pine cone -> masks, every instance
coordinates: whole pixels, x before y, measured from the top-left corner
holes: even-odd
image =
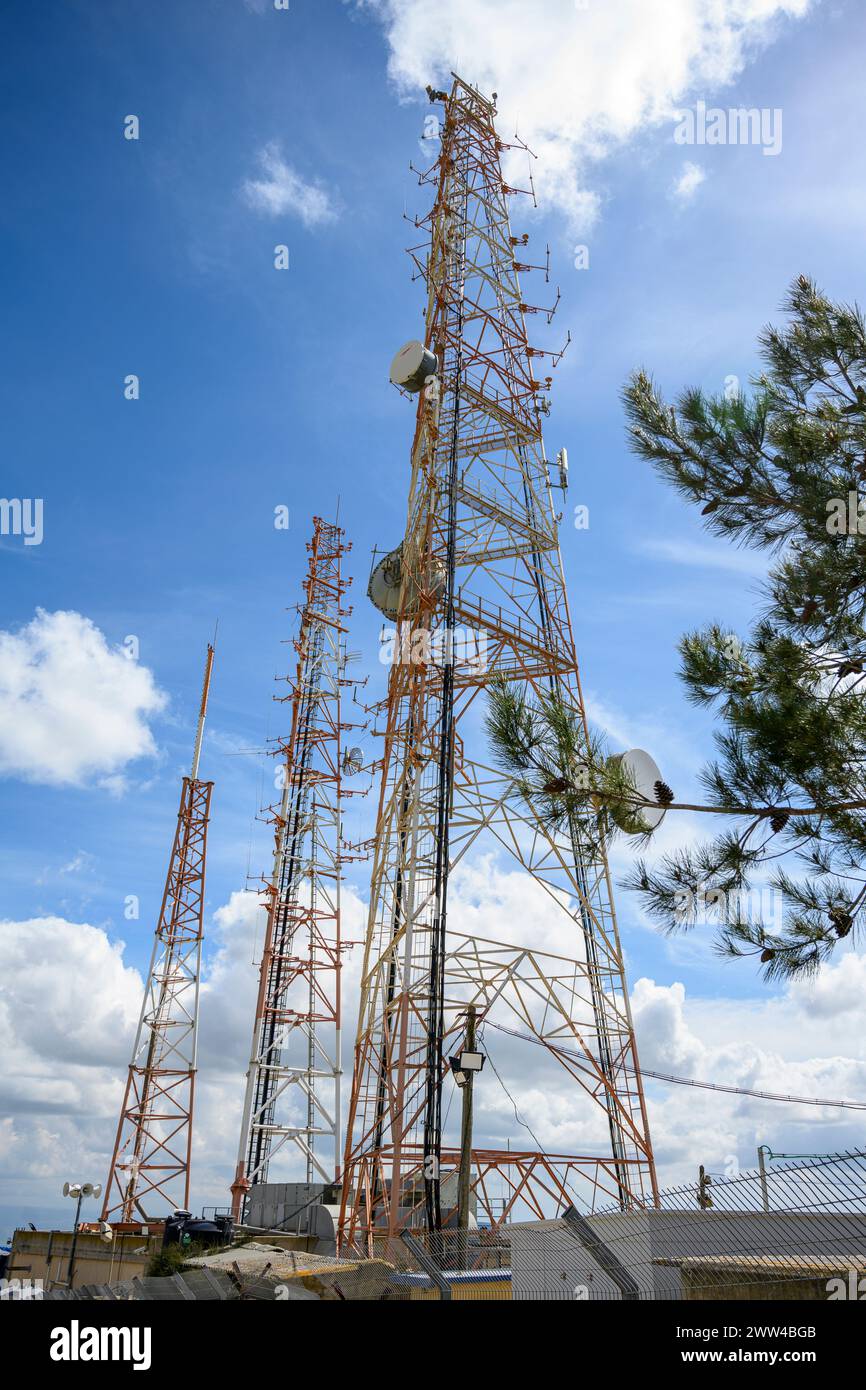
[[[840,939],[847,937],[853,926],[853,917],[843,908],[837,907],[830,910],[828,914],[830,920],[837,935]]]
[[[766,948],[762,953],[760,959],[762,963],[767,963],[775,958],[775,951],[770,948]]]
[[[789,819],[788,813],[784,812],[775,812],[770,819],[770,824],[774,833],[778,834],[784,829]]]
[[[543,785],[542,791],[546,794],[554,795],[563,793],[568,790],[569,786],[567,779],[560,777],[561,778],[552,779]]]
[[[674,800],[674,794],[671,788],[663,780],[657,780],[654,784],[654,792],[657,802],[664,806],[670,805]]]
[[[702,512],[701,514],[705,516],[710,514],[717,509],[720,504],[721,499],[716,498],[711,500],[702,508]]]

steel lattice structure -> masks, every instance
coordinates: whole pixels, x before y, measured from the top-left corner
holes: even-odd
[[[214,652],[209,644],[191,773],[183,779],[177,824],[147,980],[105,1193],[102,1219],[128,1222],[162,1217],[188,1206],[197,1051],[198,1004],[201,968],[207,832],[213,783],[199,780],[198,773]]]
[[[474,1182],[481,1199],[492,1172],[514,1173],[529,1210],[567,1202],[568,1181],[550,1178],[580,1169],[626,1207],[655,1200],[653,1160],[608,869],[597,831],[573,821],[565,835],[556,834],[517,797],[511,780],[471,747],[490,681],[504,676],[543,696],[555,690],[585,720],[542,429],[550,378],[535,377],[536,360],[559,355],[528,346],[525,316],[542,310],[524,300],[518,249],[527,241],[512,234],[501,156],[493,103],[456,77],[450,93],[430,93],[445,105],[439,159],[419,182],[436,186],[434,206],[420,223],[430,240],[411,252],[428,291],[424,340],[438,366],[420,393],[412,448],[408,516],[402,544],[397,656],[389,675],[383,763],[344,1171],[340,1248],[370,1249],[374,1239],[420,1221],[434,1232],[449,1218],[442,1185],[457,1160],[442,1144],[442,1088],[446,1042],[460,1034],[466,1000],[480,1003],[479,1021],[502,1002],[502,989],[533,988],[542,1000],[553,993],[542,962],[526,952],[503,962],[448,931],[448,876],[475,845],[505,848],[556,904],[574,933],[570,988],[557,996],[555,1037],[539,1023],[539,1036],[604,1115],[610,1154],[582,1158],[478,1151]],[[556,1054],[565,1041],[582,1062]]]
[[[232,1200],[234,1217],[241,1218],[250,1186],[267,1181],[270,1161],[289,1145],[302,1154],[307,1181],[334,1182],[341,1163],[341,879],[340,826],[344,773],[341,745],[342,733],[352,726],[342,721],[342,690],[346,684],[345,620],[351,611],[342,603],[351,580],[342,577],[342,558],[351,548],[339,526],[315,517],[297,639],[297,669],[288,699],[292,706],[291,732],[279,750],[283,760],[282,797],[274,818],[275,848],[273,871],[267,890],[267,921]]]

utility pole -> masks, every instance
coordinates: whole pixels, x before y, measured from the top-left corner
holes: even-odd
[[[474,1070],[469,1069],[463,1073],[466,1078],[462,1091],[461,1149],[458,1182],[458,1227],[461,1233],[460,1250],[465,1259],[466,1237],[469,1226],[473,1105]],[[476,1032],[477,1008],[471,1004],[467,1011],[465,1043],[465,1051],[472,1053],[476,1048]]]
[[[74,1221],[67,1278],[67,1285],[71,1290],[73,1286],[74,1268],[78,1236],[81,1209],[83,1197],[83,1190],[79,1190],[77,1196],[76,1211]]]
[[[100,1184],[83,1183],[64,1183],[63,1195],[76,1201],[76,1205],[67,1275],[67,1287],[72,1290],[73,1284],[82,1203],[85,1198],[98,1198],[101,1194],[102,1189]]]

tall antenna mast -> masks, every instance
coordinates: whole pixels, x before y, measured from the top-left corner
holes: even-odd
[[[127,1222],[160,1218],[189,1204],[192,1131],[197,1054],[197,1030],[202,947],[207,828],[213,783],[198,779],[199,765],[215,649],[208,644],[191,774],[183,778],[177,824],[147,979],[105,1192],[102,1220]]]
[[[190,777],[192,781],[197,780],[204,732],[214,655],[214,646],[210,643],[208,646],[197,728]]]
[[[533,269],[521,253],[529,238],[511,234],[508,186],[502,173],[494,103],[455,75],[450,94],[427,89],[432,103],[444,102],[440,157],[418,183],[435,189],[430,213],[415,222],[425,240],[409,252],[428,293],[424,341],[408,343],[394,359],[391,381],[417,402],[406,527],[402,543],[373,570],[369,596],[395,625],[398,637],[384,711],[384,755],[345,1162],[340,1232],[341,1250],[369,1250],[407,1224],[438,1232],[455,1214],[459,1152],[444,1132],[443,1105],[449,1042],[457,1043],[471,1004],[482,1036],[485,1019],[511,1015],[547,1048],[550,1065],[565,1068],[606,1128],[609,1143],[594,1155],[554,1155],[519,1149],[473,1151],[471,1194],[494,1224],[519,1210],[541,1217],[581,1199],[608,1193],[625,1209],[655,1200],[655,1174],[606,858],[597,823],[575,817],[559,832],[528,808],[508,774],[489,764],[481,724],[486,686],[503,677],[542,699],[554,694],[574,710],[584,739],[588,739],[542,432],[552,378],[535,375],[541,359],[557,364],[564,351],[529,346],[526,315],[541,312],[550,323],[557,306],[527,304],[518,276]],[[534,881],[538,906],[559,915],[570,944],[567,958],[541,957],[529,931],[524,941],[490,942],[467,934],[448,916],[449,876],[470,851],[505,854]],[[490,1179],[506,1196],[501,1210],[490,1199]],[[565,1039],[578,1064],[564,1058]]]
[[[288,697],[292,711],[290,734],[278,747],[283,778],[281,801],[274,813],[275,847],[272,875],[267,884],[267,920],[232,1199],[235,1220],[243,1218],[249,1188],[267,1181],[272,1159],[301,1158],[307,1182],[334,1183],[341,1160],[341,863],[340,839],[344,780],[361,769],[357,749],[342,750],[342,734],[353,726],[342,721],[342,690],[351,683],[346,677],[345,621],[352,611],[342,602],[351,581],[342,576],[342,558],[351,548],[341,527],[315,517],[295,648],[299,659]]]

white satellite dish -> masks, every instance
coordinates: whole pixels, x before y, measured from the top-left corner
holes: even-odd
[[[620,764],[626,772],[639,797],[653,803],[657,802],[656,785],[663,782],[661,772],[653,758],[643,749],[633,749],[610,758],[610,762]],[[659,804],[636,809],[638,822],[648,831],[655,830],[664,818],[665,807]],[[629,807],[619,812],[614,806],[610,812],[613,822],[625,829],[632,828],[635,816]]]
[[[373,569],[368,586],[368,596],[383,615],[392,620],[398,618],[400,591],[402,576],[402,542],[398,547],[385,555]]]
[[[399,613],[400,593],[404,570],[403,559],[403,542],[397,548],[385,555],[373,569],[368,586],[368,597],[384,616],[392,621],[397,619]],[[405,615],[410,616],[417,609],[422,588],[435,607],[445,590],[445,569],[441,562],[435,560],[432,581],[420,586],[416,575],[409,573],[405,604]]]
[[[429,378],[435,375],[438,366],[436,355],[417,340],[410,340],[398,351],[391,364],[390,379],[393,384],[410,393],[417,393],[422,389]]]

